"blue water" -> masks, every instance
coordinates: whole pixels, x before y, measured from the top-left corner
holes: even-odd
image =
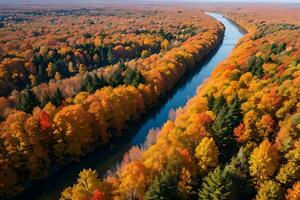
[[[150,129],[152,128],[161,127],[167,120],[171,109],[175,110],[179,107],[185,105],[188,99],[194,96],[197,88],[205,79],[209,77],[211,73],[218,63],[225,59],[234,48],[239,39],[243,36],[241,29],[221,15],[222,14],[211,13],[206,13],[223,23],[225,27],[225,35],[223,41],[215,52],[199,64],[194,71],[189,73],[178,83],[176,88],[172,91],[162,100],[160,105],[152,109],[142,121],[133,125],[128,132],[119,138],[114,138],[114,141],[110,144],[100,147],[83,157],[80,162],[69,164],[62,169],[54,173],[44,180],[36,183],[29,189],[25,191],[14,199],[31,199],[58,199],[63,189],[75,183],[79,173],[82,169],[87,168],[96,169],[101,176],[104,175],[107,170],[112,168],[119,162],[121,161],[125,153],[134,145],[139,145],[143,144]]]
[[[204,80],[209,77],[211,73],[218,63],[226,58],[233,49],[238,41],[243,35],[243,34],[237,27],[224,17],[220,14],[212,13],[207,13],[225,25],[225,34],[224,39],[221,45],[213,56],[206,63],[201,66],[201,70],[190,79],[186,83],[186,84],[179,88],[173,96],[166,103],[162,108],[149,119],[146,122],[140,129],[131,141],[132,145],[138,145],[144,142],[147,134],[151,128],[156,127],[161,127],[167,120],[169,115],[169,111],[185,105],[188,99],[195,95],[196,90],[199,85],[201,85]]]

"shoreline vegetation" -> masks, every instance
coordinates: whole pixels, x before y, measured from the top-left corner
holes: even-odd
[[[75,161],[97,146],[105,144],[111,139],[116,139],[130,120],[136,120],[159,99],[158,98],[173,88],[176,83],[186,72],[190,70],[206,56],[215,49],[222,39],[224,32],[224,27],[218,22],[199,12],[198,16],[202,24],[210,23],[205,29],[189,38],[177,47],[167,49],[169,44],[162,44],[162,48],[167,48],[164,52],[152,55],[143,59],[138,59],[109,67],[107,74],[121,70],[118,80],[128,72],[131,78],[130,85],[105,86],[95,92],[93,88],[96,87],[102,76],[98,76],[90,81],[85,78],[87,88],[92,88],[89,92],[79,92],[73,99],[61,97],[65,94],[58,89],[43,108],[33,108],[37,105],[27,104],[38,100],[34,91],[27,89],[25,94],[21,94],[21,104],[24,100],[23,110],[29,112],[18,111],[8,115],[1,124],[0,130],[1,134],[1,185],[0,190],[2,198],[9,198],[22,191],[32,181],[41,179],[49,175],[50,166],[61,165]],[[142,76],[146,83],[135,82],[137,76]],[[171,16],[175,11],[168,11]],[[130,72],[135,69],[139,72]],[[92,85],[96,80],[96,86]],[[108,77],[105,81],[110,80]]]
[[[157,137],[150,147],[145,150],[135,147],[126,154],[121,165],[118,170],[101,179],[95,170],[89,169],[82,170],[76,183],[62,192],[61,199],[66,200],[79,198],[94,199],[177,199],[255,199],[259,200],[276,199],[299,200],[300,176],[299,138],[300,128],[300,75],[300,42],[299,11],[295,8],[261,8],[257,6],[247,7],[225,7],[217,9],[211,9],[222,13],[249,32],[240,41],[229,57],[217,66],[209,79],[199,87],[196,95],[190,99],[184,108],[179,108],[175,113],[175,117],[169,120],[155,133]]]

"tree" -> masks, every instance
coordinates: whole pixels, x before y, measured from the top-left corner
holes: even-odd
[[[89,150],[89,146],[98,138],[94,133],[94,127],[92,124],[92,117],[90,113],[84,110],[80,104],[76,105],[66,106],[59,111],[55,116],[53,120],[53,134],[56,141],[53,147],[54,154],[60,159],[60,161],[67,157],[76,158],[87,152]]]
[[[241,113],[240,106],[241,104],[239,99],[238,96],[235,96],[232,105],[231,103],[228,107],[227,115],[226,113],[225,119],[227,126],[230,130],[232,130],[242,121],[243,117]]]
[[[25,89],[21,94],[18,105],[18,108],[22,110],[27,113],[31,113],[34,107],[40,106],[40,102],[36,95],[35,95],[31,89]]]
[[[169,48],[170,44],[170,42],[166,39],[162,41],[164,42],[161,43],[161,49],[163,50],[167,50]]]
[[[86,74],[88,75],[82,80],[81,85],[81,89],[82,91],[86,91],[90,93],[92,93],[96,91],[97,87],[97,86],[94,79],[93,78],[90,74]]]
[[[292,187],[293,188],[288,189],[287,192],[286,196],[285,196],[287,200],[299,200],[300,198],[300,181],[299,181],[295,183],[294,184]]]
[[[51,103],[56,106],[57,106],[61,105],[63,98],[63,96],[60,89],[58,87],[55,92],[53,97],[51,99]]]
[[[196,157],[199,161],[200,170],[202,173],[206,173],[210,168],[213,168],[217,166],[218,162],[218,148],[213,139],[214,138],[210,138],[207,137],[203,138],[197,147],[195,151],[195,155]]]
[[[242,118],[240,107],[240,100],[236,95],[232,103],[228,105],[224,96],[222,95],[216,99],[213,104],[212,109],[217,116],[212,126],[211,132],[219,148],[220,156],[220,161],[225,164],[237,151],[237,145],[235,141],[233,131],[235,127],[239,124]],[[214,99],[210,99],[211,102]]]
[[[249,161],[250,167],[249,166],[250,174],[251,176],[255,177],[259,180],[264,180],[273,175],[279,164],[279,160],[280,158],[278,153],[275,147],[273,145],[272,146],[268,140],[264,140],[259,146],[254,149],[250,157]]]
[[[149,173],[148,169],[144,166],[144,164],[139,161],[134,161],[125,166],[121,172],[119,189],[118,190],[123,199],[142,199],[142,198],[145,193],[147,183],[148,185],[149,179]]]
[[[228,112],[227,111],[226,107],[222,107],[217,116],[212,126],[212,133],[220,151],[220,159],[222,163],[226,163],[236,151],[236,143],[235,141],[232,132],[234,132],[228,128],[230,127],[227,127],[227,122],[229,117],[226,112]]]
[[[123,80],[124,84],[133,85],[135,87],[139,87],[137,86],[141,83],[145,83],[145,80],[141,73],[136,69],[127,68],[127,70],[125,72],[124,78]]]
[[[122,73],[126,67],[124,63],[120,63],[118,67],[115,71],[111,73],[109,81],[109,84],[114,87],[118,86],[119,85],[123,84],[123,78]]]
[[[146,58],[150,56],[151,54],[152,53],[148,50],[143,50],[141,53],[141,58]]]
[[[47,69],[46,69],[48,77],[51,78],[53,78],[55,75],[57,71],[57,67],[56,64],[55,64],[51,62],[48,64],[48,65]]]
[[[234,186],[230,177],[228,173],[224,172],[220,167],[217,167],[214,171],[210,172],[205,178],[204,176],[203,182],[198,194],[199,198],[197,199],[201,200],[205,200],[209,199],[216,200],[233,200],[238,198],[235,195]]]
[[[147,200],[158,200],[156,199],[169,200],[178,199],[178,187],[177,189],[178,178],[167,171],[163,171],[160,175],[156,176],[155,180],[154,181],[149,188],[149,189],[146,193],[144,199]]]
[[[41,107],[43,107],[49,102],[51,102],[51,97],[46,93],[45,92],[42,96],[41,103]]]
[[[179,192],[182,199],[190,199],[191,195],[193,195],[193,190],[192,192],[193,186],[193,182],[191,174],[188,170],[184,167],[181,172],[179,184],[178,182],[178,188]]]
[[[113,64],[115,59],[113,54],[112,47],[110,47],[108,48],[107,57],[107,61],[109,64]]]
[[[248,62],[248,69],[251,73],[259,78],[261,78],[264,74],[263,67],[261,66],[265,63],[264,62],[263,58],[259,56],[258,58],[255,54],[253,57],[252,56]]]
[[[274,200],[283,199],[282,191],[279,183],[277,183],[271,180],[267,180],[262,184],[260,186],[257,194],[255,199],[258,200]]]
[[[224,171],[225,171],[230,174],[231,178],[232,177],[235,188],[238,191],[239,197],[243,197],[243,199],[248,200],[254,199],[254,198],[256,194],[255,186],[249,178],[248,173],[249,166],[248,161],[249,157],[255,146],[255,144],[249,143],[244,146],[242,146],[236,156],[232,157],[230,163],[225,166]]]
[[[77,182],[74,186],[66,188],[62,193],[61,198],[61,199],[66,200],[81,199],[85,199],[102,200],[107,199],[104,197],[104,193],[100,191],[101,185],[102,185],[101,181],[98,177],[97,171],[89,169],[85,169],[80,172],[79,177],[77,180]]]
[[[293,161],[289,161],[284,165],[282,165],[276,177],[276,181],[277,179],[280,183],[287,184],[294,183],[295,181],[300,179],[300,169],[299,160],[298,163]]]

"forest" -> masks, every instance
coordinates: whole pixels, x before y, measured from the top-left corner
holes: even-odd
[[[109,168],[105,174],[91,167],[81,169],[76,181],[66,186],[55,196],[61,200],[187,200],[191,199],[208,200],[282,200],[300,200],[300,7],[247,4],[196,4],[188,5],[167,3],[160,5],[119,5],[115,4],[66,7],[60,9],[58,5],[46,7],[34,5],[22,8],[0,6],[0,199],[15,199],[25,191],[34,193],[36,184],[49,181],[56,171],[63,173],[64,167],[78,163],[93,151],[120,139],[124,134],[128,134],[151,113],[155,116],[154,109],[165,101],[184,79],[195,72],[199,66],[218,55],[217,49],[221,46],[229,46],[226,34],[234,34],[220,20],[226,20],[245,34],[237,42],[228,57],[215,65],[212,72],[198,88],[194,96],[188,98],[185,105],[169,113],[169,119],[160,127],[151,127],[144,144],[132,145],[119,162]],[[218,21],[207,12],[220,13],[222,17]]]
[[[25,11],[17,10],[3,11],[3,26],[0,30],[1,39],[0,64],[0,116],[1,120],[0,135],[0,198],[11,198],[30,187],[31,183],[45,178],[55,169],[72,162],[79,162],[80,158],[97,147],[116,139],[128,128],[128,124],[139,120],[146,112],[152,108],[165,93],[172,89],[178,80],[218,46],[224,33],[224,28],[222,24],[201,12],[192,12],[188,9],[160,8],[143,9],[139,8],[104,8],[106,9],[52,10],[31,10]],[[15,21],[16,16],[21,19]]]
[[[218,65],[209,78],[199,87],[196,95],[188,101],[185,106],[176,110],[174,117],[169,119],[159,130],[149,133],[146,145],[133,147],[124,157],[120,166],[103,177],[92,169],[83,169],[78,176],[77,182],[63,191],[60,199],[143,199],[147,200],[162,199],[223,199],[290,200],[300,200],[300,143],[299,139],[300,129],[300,25],[299,9],[289,8],[261,8],[255,5],[249,8],[233,7],[219,7],[207,6],[208,11],[223,12],[225,16],[247,31],[246,35],[241,39],[229,57]]]

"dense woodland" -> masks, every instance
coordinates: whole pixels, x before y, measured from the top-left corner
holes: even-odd
[[[133,147],[125,156],[123,162],[116,172],[108,174],[106,178],[100,179],[96,171],[89,169],[82,170],[76,183],[62,192],[61,199],[143,199],[147,200],[162,199],[198,199],[205,200],[209,199],[228,200],[240,199],[277,200],[283,199],[300,200],[300,143],[299,139],[300,127],[300,24],[299,9],[291,8],[261,8],[251,6],[247,8],[224,7],[217,9],[249,32],[239,42],[237,46],[228,59],[218,65],[208,80],[199,88],[196,96],[189,100],[185,107],[177,110],[175,118],[168,120],[158,132],[150,132],[147,143],[143,148]]]
[[[134,8],[128,9],[107,8],[103,9],[77,9],[63,10],[51,9],[7,10],[3,11],[0,33],[0,131],[0,199],[12,198],[26,188],[34,181],[47,177],[52,169],[79,159],[94,148],[104,144],[122,134],[128,123],[136,121],[149,109],[153,106],[162,95],[173,88],[174,84],[187,72],[193,69],[198,62],[216,48],[223,36],[224,28],[219,22],[204,14],[200,9],[174,8]],[[84,199],[91,197],[89,193]],[[74,199],[82,199],[79,195]]]

